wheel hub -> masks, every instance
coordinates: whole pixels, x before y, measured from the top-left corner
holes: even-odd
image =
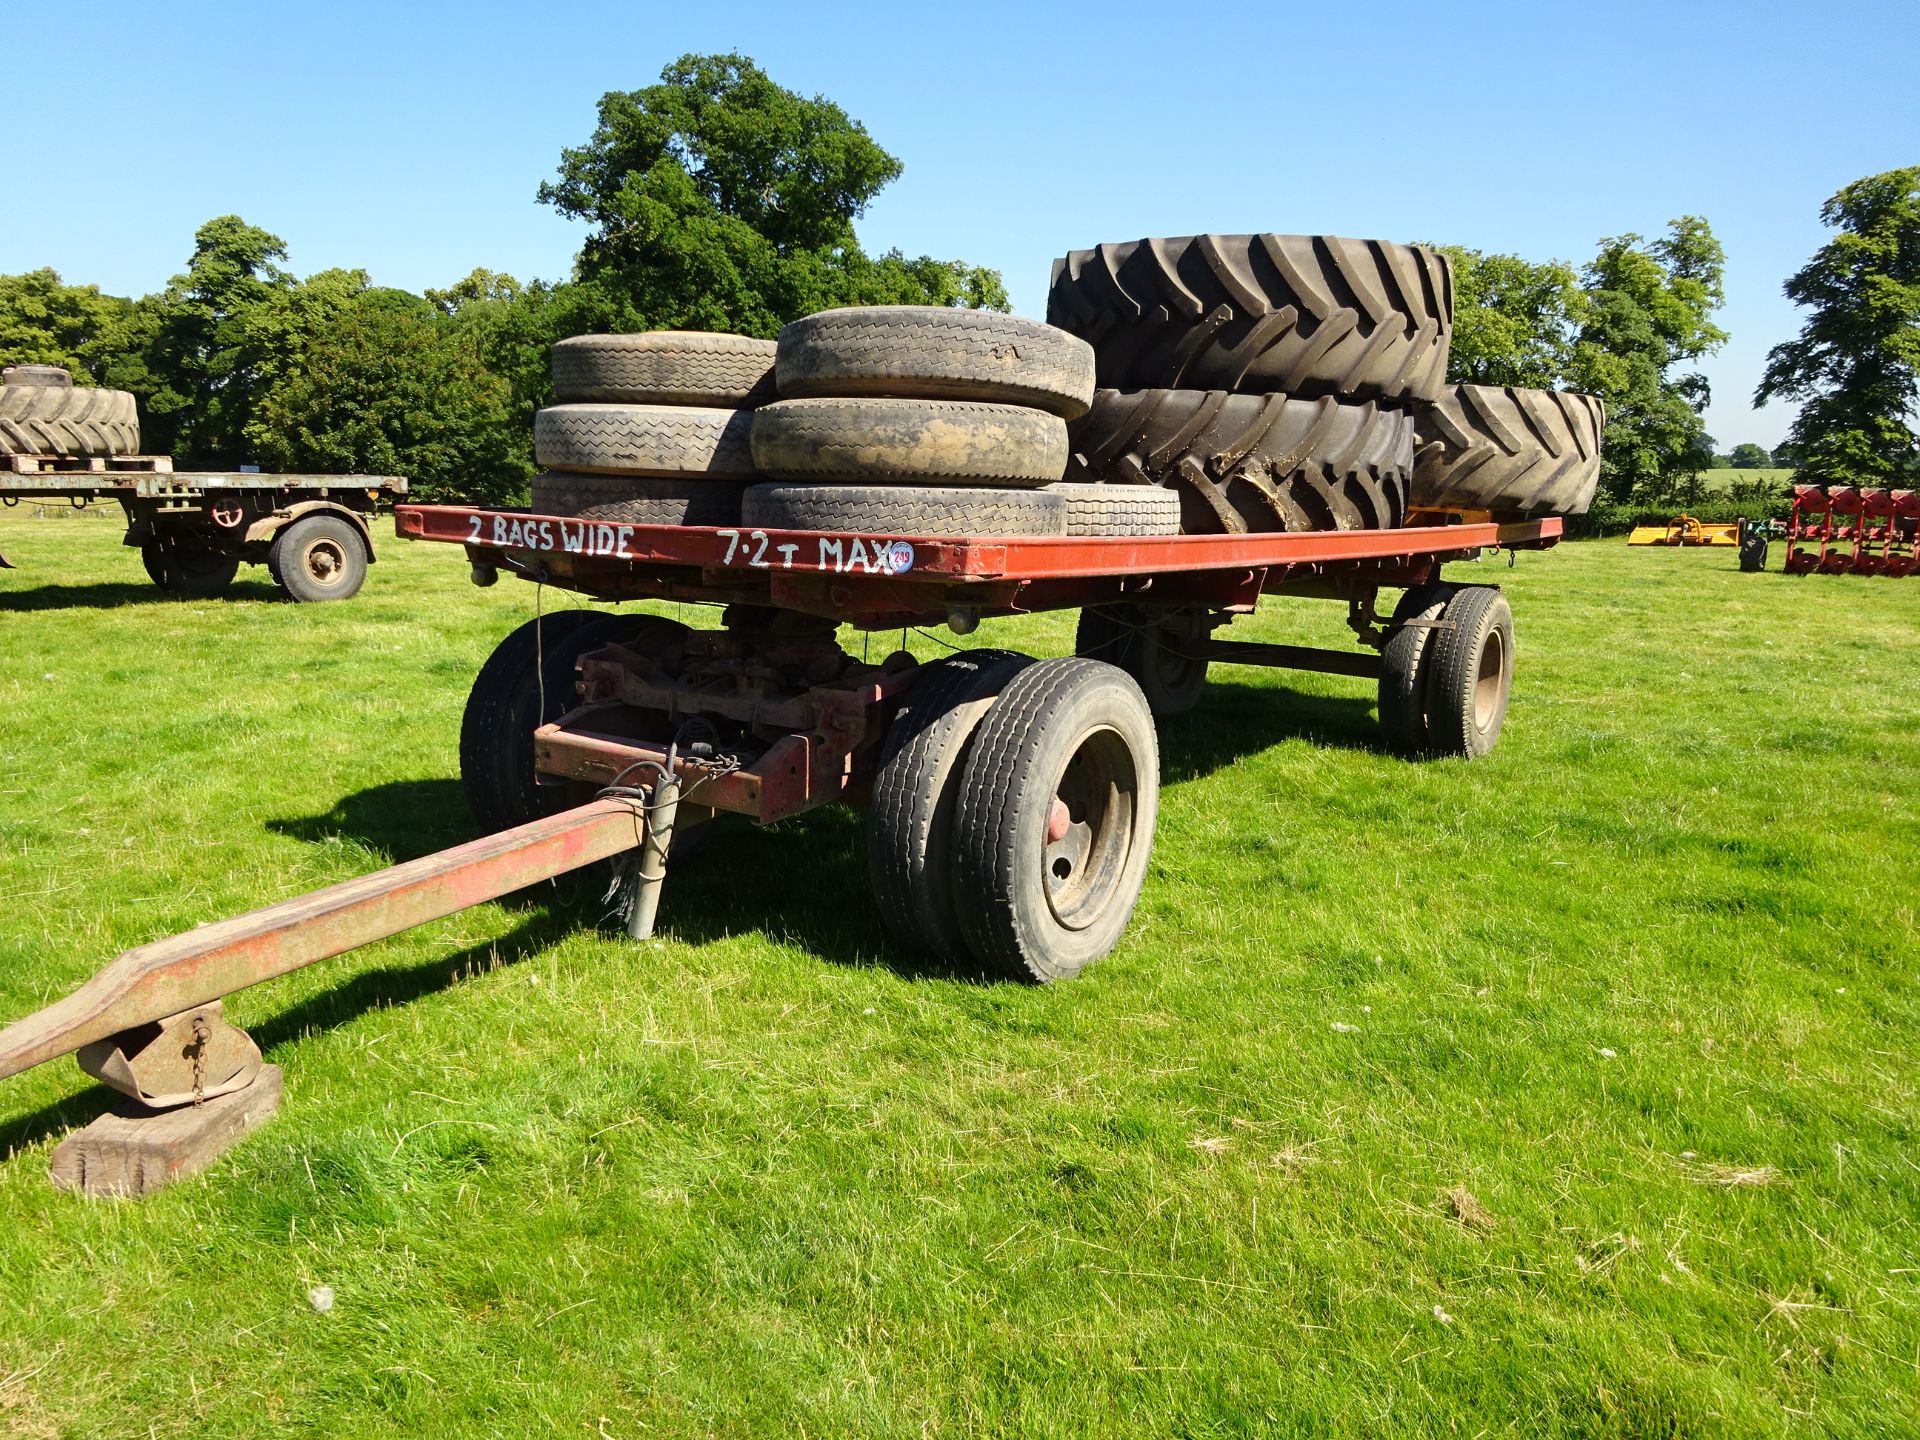
[[[1042,852],[1043,880],[1048,905],[1059,924],[1081,931],[1095,924],[1115,898],[1131,847],[1137,780],[1128,746],[1116,731],[1102,726],[1081,739],[1057,783],[1047,814],[1046,843]]]

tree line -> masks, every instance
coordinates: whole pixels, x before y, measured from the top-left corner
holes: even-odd
[[[903,167],[836,103],[787,91],[741,55],[683,56],[654,85],[601,98],[596,129],[538,190],[538,199],[590,228],[568,279],[525,282],[483,269],[424,295],[372,284],[365,270],[328,270],[300,279],[285,269],[285,241],[231,214],[201,225],[185,268],[159,293],[131,300],[65,281],[50,268],[0,278],[0,362],[64,364],[80,379],[138,396],[145,448],[189,466],[407,474],[421,497],[504,504],[523,499],[532,470],[532,413],[551,399],[546,357],[554,339],[584,332],[674,328],[772,335],[789,319],[836,305],[902,303],[1009,308],[999,272],[957,260],[864,251],[854,224]],[[1583,267],[1442,245],[1455,264],[1456,318],[1451,378],[1463,382],[1575,389],[1601,396],[1608,408],[1603,496],[1618,503],[1660,504],[1720,460],[1701,416],[1710,392],[1697,364],[1729,338],[1713,319],[1724,303],[1724,252],[1704,217],[1682,216],[1651,240],[1633,232],[1604,240]],[[1726,462],[1749,468],[1786,460],[1818,478],[1885,484],[1920,464],[1912,423],[1920,348],[1920,167],[1857,181],[1830,200],[1821,217],[1839,233],[1785,288],[1811,315],[1800,338],[1775,348],[1755,404],[1777,396],[1803,405],[1784,455],[1743,444]]]

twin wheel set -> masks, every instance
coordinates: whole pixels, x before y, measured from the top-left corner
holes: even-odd
[[[903,679],[871,744],[853,753],[847,798],[865,797],[868,870],[877,910],[896,943],[955,965],[1037,983],[1072,977],[1117,944],[1144,885],[1159,805],[1158,721],[1184,714],[1200,702],[1211,661],[1211,632],[1231,617],[1202,606],[1152,607],[1128,603],[1083,608],[1074,657],[1039,659],[1001,649],[975,649],[916,667],[904,654],[865,668],[823,641],[851,675]],[[462,779],[477,821],[488,833],[525,824],[585,802],[592,790],[539,774],[532,736],[575,709],[579,676],[612,663],[658,675],[699,632],[657,617],[568,610],[530,621],[503,641],[475,679],[460,736]],[[1493,749],[1505,718],[1514,664],[1512,611],[1498,587],[1432,581],[1408,588],[1384,630],[1377,673],[1383,746],[1404,758],[1477,757]],[[623,727],[730,764],[767,747],[718,714],[705,717],[674,711],[630,711]],[[674,853],[683,855],[714,833],[688,820],[702,798],[697,781],[685,792]]]

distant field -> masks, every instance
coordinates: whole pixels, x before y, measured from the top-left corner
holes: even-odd
[[[1920,1434],[1920,957],[1913,877],[1920,872],[1920,582],[1738,574],[1733,550],[1633,550],[1614,539],[1457,571],[1508,587],[1517,615],[1519,671],[1506,737],[1486,762],[1413,765],[1379,754],[1367,684],[1226,668],[1196,715],[1164,728],[1160,839],[1140,910],[1118,951],[1075,983],[1038,990],[931,972],[886,948],[865,890],[859,817],[838,811],[754,833],[668,875],[660,939],[638,947],[554,890],[521,907],[485,906],[238,996],[229,1010],[288,1071],[285,1111],[205,1176],[140,1203],[86,1203],[49,1189],[48,1152],[98,1101],[69,1061],[0,1083],[0,1436],[1084,1436],[1878,1436]],[[0,606],[0,1018],[24,1015],[124,948],[469,837],[455,769],[456,726],[473,671],[536,601],[524,583],[474,590],[457,549],[389,541],[358,601],[294,607],[248,570],[228,602],[164,598],[110,525],[4,516]],[[1234,627],[1247,638],[1346,644],[1339,607],[1299,602]],[[988,623],[972,643],[1065,653],[1065,616]]]
[[[1725,491],[1738,483],[1749,483],[1762,478],[1777,485],[1783,485],[1789,481],[1794,473],[1792,468],[1743,469],[1725,467],[1711,469],[1703,472],[1703,478],[1714,491]]]

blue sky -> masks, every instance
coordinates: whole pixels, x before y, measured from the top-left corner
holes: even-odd
[[[1798,329],[1779,285],[1822,241],[1818,206],[1846,181],[1920,160],[1920,4],[1301,5],[980,3],[964,6],[782,4],[200,3],[88,5],[81,52],[70,6],[19,4],[7,18],[9,54],[60,56],[41,84],[8,80],[8,216],[0,231],[0,273],[51,265],[69,279],[135,295],[158,288],[183,265],[199,222],[231,211],[286,238],[296,271],[363,265],[377,282],[416,289],[451,282],[479,264],[525,277],[565,275],[581,233],[532,198],[563,147],[586,139],[601,92],[643,86],[681,52],[740,49],[790,88],[835,98],[906,165],[860,226],[864,242],[999,267],[1021,312],[1042,315],[1050,258],[1069,247],[1154,234],[1267,229],[1432,240],[1579,262],[1608,234],[1655,231],[1682,212],[1706,215],[1726,247],[1729,345],[1706,366],[1716,394],[1708,426],[1723,444],[1778,441],[1792,415],[1748,408],[1767,348]]]

